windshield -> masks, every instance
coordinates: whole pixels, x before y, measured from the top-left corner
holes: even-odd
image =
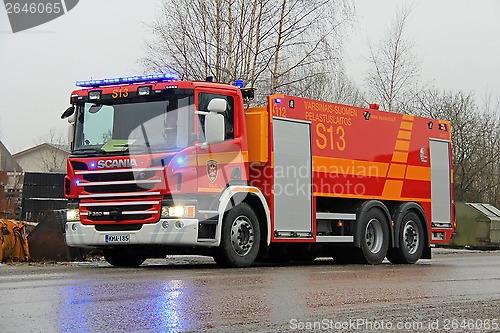
[[[184,97],[185,98],[122,104],[102,104],[86,103],[78,106],[78,117],[76,123],[74,152],[90,151],[103,153],[122,152],[128,150],[138,152],[155,152],[179,150],[188,146],[190,135],[193,131],[193,112],[192,98]]]

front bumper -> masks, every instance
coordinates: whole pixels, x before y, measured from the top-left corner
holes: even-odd
[[[74,222],[67,222],[65,228],[65,237],[67,245],[75,247],[89,247],[102,246],[125,245],[160,245],[189,246],[212,247],[218,245],[214,242],[198,241],[198,219],[161,219],[156,223],[144,224],[140,230],[134,231],[97,231],[94,225],[85,225],[78,221]],[[109,237],[111,236],[120,236],[118,237]]]

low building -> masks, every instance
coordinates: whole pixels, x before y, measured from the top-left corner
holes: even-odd
[[[13,157],[25,172],[45,172],[66,173],[66,161],[70,152],[68,147],[66,145],[62,145],[46,143],[43,143],[14,154]]]
[[[21,204],[21,194],[23,182],[23,170],[19,164],[10,153],[6,147],[0,141],[0,218],[18,218],[20,214]]]

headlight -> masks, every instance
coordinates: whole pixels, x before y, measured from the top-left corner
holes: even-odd
[[[176,206],[163,206],[161,212],[161,217],[164,218],[173,218],[171,217],[180,218],[194,218],[195,216],[195,206],[183,206],[180,205]]]
[[[150,95],[151,93],[151,86],[141,86],[143,87],[139,87],[137,91],[138,95],[141,96]]]
[[[80,217],[79,208],[73,208],[71,209],[67,209],[67,221],[79,221],[80,219]]]
[[[97,100],[101,98],[101,91],[90,91],[88,95],[89,99],[92,100]]]

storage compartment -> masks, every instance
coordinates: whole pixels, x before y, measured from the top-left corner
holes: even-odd
[[[246,126],[248,142],[248,157],[250,163],[256,163],[260,165],[267,163],[268,159],[268,122],[269,124],[268,113],[266,107],[249,108],[245,114],[246,118]]]

